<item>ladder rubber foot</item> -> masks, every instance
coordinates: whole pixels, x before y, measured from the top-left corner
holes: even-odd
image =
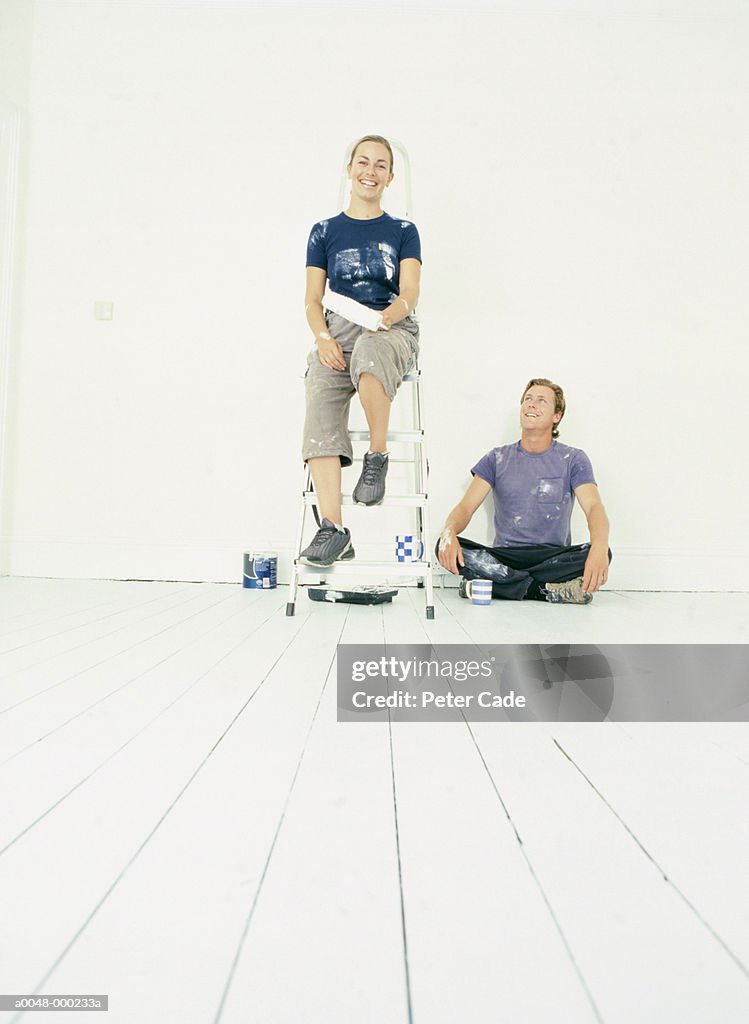
[[[425,585],[423,580],[418,580],[417,582],[417,586],[419,589],[423,589]]]
[[[286,606],[286,616],[289,617],[293,616],[295,611],[295,602],[288,602]]]
[[[429,621],[434,619],[434,606],[426,606],[426,617]]]

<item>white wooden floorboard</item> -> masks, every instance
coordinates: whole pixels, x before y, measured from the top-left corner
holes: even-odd
[[[208,588],[197,593],[187,601],[143,619],[138,614],[114,633],[59,656],[52,664],[45,662],[11,678],[4,688],[5,709],[0,716],[0,750],[4,760],[103,700],[119,688],[128,684],[161,660],[189,643],[203,616],[212,609],[221,615],[221,605],[232,599],[231,590]]]
[[[749,639],[749,594],[651,594],[608,591],[595,595],[592,603],[586,606],[552,605],[541,602],[493,601],[490,606],[481,607],[459,598],[455,588],[446,588],[443,600],[456,620],[465,627],[475,642],[490,643],[697,643],[746,643]]]
[[[370,726],[354,727],[337,724],[335,674],[328,679],[265,882],[228,997],[221,1023],[304,1024],[407,1024],[409,1017],[388,730]],[[371,642],[374,631],[382,635],[382,611],[379,607],[350,607],[341,643]],[[335,607],[319,606],[311,612],[316,630]]]
[[[442,1024],[468,1019],[474,1024],[568,1020],[580,1023],[599,1020],[588,991],[520,845],[514,829],[496,793],[471,735],[464,723],[399,723],[392,725],[395,773],[414,1022]],[[386,640],[392,644],[429,642],[429,634],[442,634],[442,623],[401,616],[386,619]],[[532,964],[543,964],[544,985],[532,983]],[[350,728],[387,728],[383,725],[362,726],[352,724]],[[439,642],[448,642],[449,634],[439,636]],[[465,636],[451,638],[465,643]]]
[[[702,1024],[706,1021],[741,1021],[749,1017],[749,988],[746,977],[619,822],[553,742],[547,724],[472,723],[476,739],[529,858],[606,1022],[628,1024],[634,1020],[647,1024]],[[621,731],[614,725],[596,724],[602,738],[609,735],[613,745]],[[648,800],[641,778],[634,785],[641,800]]]
[[[207,609],[196,626],[193,622],[190,639],[139,674],[132,675],[130,681],[47,735],[32,742],[15,756],[0,764],[0,792],[4,813],[0,821],[0,852],[21,834],[119,752],[177,701],[183,698],[225,654],[249,636],[258,634],[270,617],[279,612],[279,605],[239,591],[219,606]],[[50,763],[56,766],[56,772],[49,772]]]
[[[61,643],[56,654],[51,652],[26,666],[5,674],[0,685],[1,715],[22,715],[24,706],[36,702],[43,704],[61,688],[69,708],[74,704],[67,696],[69,686],[80,683],[84,675],[88,680],[97,679],[100,688],[116,675],[118,665],[125,662],[133,663],[143,657],[138,648],[147,643],[153,649],[174,640],[173,631],[180,628],[191,639],[205,621],[222,615],[229,602],[237,600],[237,591],[225,588],[203,589],[193,587],[190,595],[171,600],[165,605],[159,601],[148,609],[129,609],[117,614],[113,623],[94,623],[87,629],[76,629],[76,637]],[[180,649],[183,637],[179,637],[174,649]],[[247,595],[246,604],[250,604],[256,599]]]
[[[413,634],[414,642],[435,644],[464,644],[473,642],[467,626],[454,614],[458,609],[458,602],[466,603],[458,598],[456,589],[434,588],[435,618],[429,621],[421,614],[420,591],[411,589],[398,596],[408,600],[418,619],[418,630]]]
[[[31,692],[30,676],[26,675],[21,679],[15,678],[36,668],[37,674],[45,678],[51,663],[65,653],[75,659],[75,653],[95,641],[108,641],[113,647],[118,633],[131,624],[146,621],[160,613],[203,600],[207,591],[200,592],[200,588],[194,586],[146,600],[122,599],[115,604],[109,603],[94,609],[83,609],[64,619],[27,628],[5,637],[5,648],[0,654],[0,691],[7,707],[14,694]]]
[[[0,577],[0,638],[4,638],[7,633],[51,619],[59,619],[86,609],[93,609],[124,602],[136,603],[140,600],[151,600],[163,593],[174,592],[181,584],[176,584],[98,580],[76,580]]]
[[[30,622],[39,621],[50,614],[61,615],[61,595],[64,591],[66,607],[73,610],[91,603],[101,602],[100,596],[92,601],[91,596],[84,597],[73,587],[65,586],[67,581],[27,579],[0,577],[0,639],[7,633]],[[112,600],[111,590],[107,595],[106,600]]]
[[[586,608],[496,602],[488,609],[474,608],[452,589],[435,589],[436,619],[425,620],[423,590],[403,587],[391,605],[372,608],[312,603],[301,593],[294,618],[285,617],[286,588],[260,594],[232,586],[0,579],[0,646],[18,648],[0,655],[0,709],[21,698],[0,720],[0,992],[109,991],[111,1024],[217,1024],[272,1024],[438,1024],[449,1021],[525,1024],[603,1019],[608,1024],[732,1024],[748,1020],[746,903],[748,724],[459,723],[336,723],[335,678],[328,675],[342,626],[345,642],[467,643],[746,642],[749,594],[601,594]],[[24,1015],[23,1022],[59,1021],[59,1014]],[[69,1013],[67,1024],[91,1018]]]
[[[0,653],[19,650],[50,637],[64,636],[80,624],[88,624],[98,619],[104,619],[118,611],[136,607],[141,604],[149,604],[184,592],[184,584],[159,584],[151,591],[148,584],[105,581],[95,581],[102,585],[92,591],[87,588],[71,588],[70,594],[64,587],[65,581],[44,581],[39,583],[56,583],[54,588],[44,587],[36,600],[32,599],[33,588],[22,591],[28,598],[22,602],[23,611],[15,611],[0,618]],[[10,595],[13,591],[7,579],[0,579],[0,594]],[[15,606],[8,601],[6,605]],[[74,581],[81,583],[92,581]]]
[[[556,740],[645,848],[674,885],[743,966],[749,990],[749,893],[746,883],[746,869],[749,846],[749,770],[735,769],[706,737],[720,729],[735,734],[735,726],[712,724],[708,732],[699,724],[681,724],[627,723],[627,736],[621,730],[608,734],[589,726],[561,724],[556,729]],[[749,1020],[749,991],[745,1010]],[[748,740],[744,729],[744,748]]]
[[[457,724],[401,723],[393,726],[410,972],[415,1022],[446,1024],[463,1019],[467,1007],[474,1024],[563,1019],[581,1022],[598,1020],[586,980],[557,925],[506,816],[464,728]],[[534,985],[532,965],[543,963],[544,985]]]
[[[749,735],[743,723],[716,723],[715,728],[711,728],[712,723],[702,723],[701,735],[709,742],[728,756],[730,760],[726,765],[727,770],[736,766],[732,763],[737,760],[749,769]]]
[[[596,598],[589,606],[565,606],[534,602],[493,601],[490,606],[476,606],[458,596],[456,589],[445,590],[444,602],[457,623],[465,629],[471,641],[478,643],[555,643],[563,640],[590,643],[612,642],[617,632],[620,611],[618,595],[606,594]]]
[[[0,903],[9,919],[19,922],[18,931],[0,934],[0,968],[3,992],[10,979],[24,991],[31,991],[63,951],[154,828],[290,641],[299,624],[288,625],[281,604],[266,630],[264,644],[252,645],[255,631],[222,651],[213,671],[203,675],[185,700],[176,702],[115,757],[1,856]],[[120,977],[115,957],[104,981]],[[269,723],[263,718],[261,728],[266,731]]]
[[[311,632],[304,617],[274,619],[264,654],[247,643],[210,675],[201,701],[210,701],[211,690],[229,688],[246,701],[264,673],[262,684],[72,948],[50,980],[58,988],[81,984],[83,978],[106,977],[114,994],[109,1019],[118,1022],[172,1022],[203,1024],[215,1020],[247,924],[265,881],[265,875],[312,722],[346,609],[335,609],[322,628]],[[295,927],[295,907],[286,900],[282,907],[287,931]],[[180,735],[169,737],[161,736],[171,750]],[[150,781],[146,771],[140,784]],[[241,1020],[255,1019],[242,1012]]]

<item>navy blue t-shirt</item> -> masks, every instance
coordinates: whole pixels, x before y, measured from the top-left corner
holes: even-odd
[[[383,310],[399,296],[399,261],[409,258],[421,259],[420,238],[415,225],[410,221],[393,218],[385,212],[379,217],[367,220],[354,219],[342,212],[336,216],[316,223],[311,230],[307,247],[307,266],[318,267],[326,271],[331,290],[355,300],[370,308]]]

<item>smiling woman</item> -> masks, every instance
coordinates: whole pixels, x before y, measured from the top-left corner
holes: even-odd
[[[321,518],[320,529],[299,558],[310,565],[324,565],[354,557],[350,533],[341,522],[341,467],[351,465],[354,456],[348,430],[348,412],[352,394],[358,392],[369,425],[370,443],[353,497],[357,505],[377,505],[383,501],[388,464],[387,435],[391,402],[404,376],[414,367],[418,348],[419,327],[412,314],[418,299],[421,262],[420,238],[414,223],[392,217],[382,210],[381,199],[394,177],[392,147],[384,137],[366,134],[353,146],[346,170],[352,185],[348,210],[312,226],[307,249],[306,315],[316,343],[308,359],[303,457],[309,464]]]

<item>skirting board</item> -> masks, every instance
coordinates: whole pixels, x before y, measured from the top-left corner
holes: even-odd
[[[14,540],[0,544],[0,575],[55,578],[130,579],[214,582],[241,582],[243,551],[248,550],[272,550],[278,553],[278,582],[289,583],[292,551],[287,538],[284,544],[219,543],[201,542],[193,544],[138,544],[127,540],[107,542]],[[722,591],[749,592],[749,557],[709,556],[685,548],[657,549],[627,547],[615,549],[608,587],[618,591]],[[383,551],[357,545],[357,556],[367,560],[383,556]],[[456,585],[456,579],[445,572],[444,586]],[[434,581],[443,574],[439,566]]]

